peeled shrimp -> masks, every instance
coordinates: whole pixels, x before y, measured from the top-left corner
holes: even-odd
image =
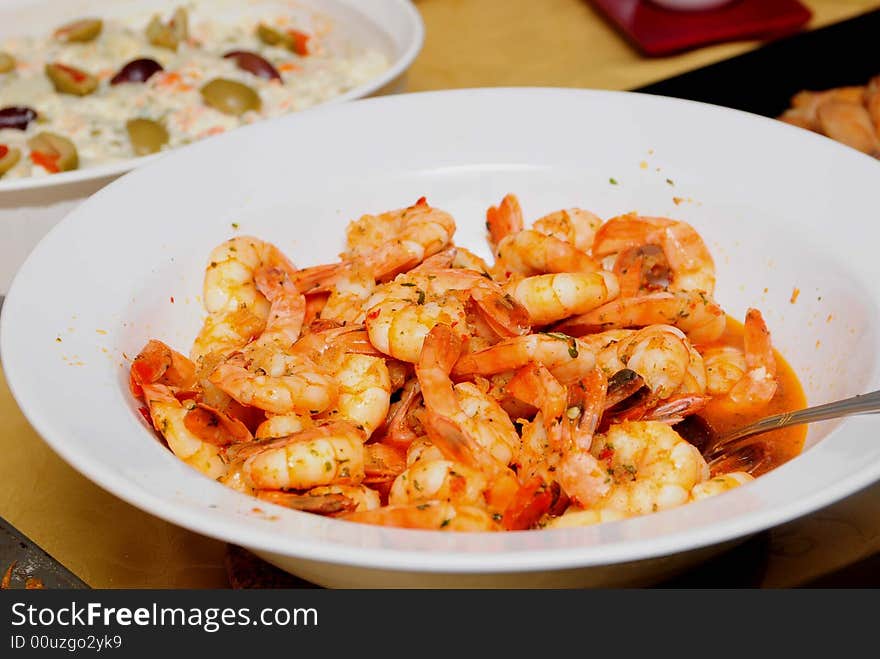
[[[617,296],[619,290],[616,278],[613,274],[604,271],[588,273],[564,273],[539,275],[512,280],[505,286],[505,290],[526,309],[532,322],[538,325],[544,325],[565,319],[576,314],[583,314],[604,304]]]
[[[303,413],[318,413],[328,408],[337,400],[338,386],[335,380],[308,359],[279,353],[267,355],[254,370],[244,354],[239,353],[220,364],[210,376],[210,381],[241,404],[250,405],[274,414]]]
[[[612,485],[608,494],[592,506],[596,510],[611,509],[625,515],[639,515],[675,507],[686,503],[694,486],[709,477],[709,468],[697,449],[667,425],[656,421],[626,422],[612,426],[605,435],[596,435],[590,453],[606,465]]]
[[[454,504],[446,502],[430,502],[426,503],[382,507],[375,510],[345,514],[342,518],[354,522],[404,528],[464,532],[498,531],[502,528],[489,512],[480,507]]]
[[[593,509],[583,509],[576,506],[572,506],[566,510],[563,514],[547,521],[542,528],[551,529],[572,528],[596,525],[597,524],[625,519],[626,515],[618,511],[611,509],[591,510]]]
[[[222,358],[242,348],[264,331],[266,323],[266,317],[255,315],[250,308],[243,308],[233,312],[212,314],[206,318],[190,352],[190,356],[193,361],[198,362],[209,360],[215,355]]]
[[[460,462],[483,472],[488,478],[491,491],[486,493],[487,505],[502,510],[519,485],[514,474],[507,466],[514,460],[519,437],[510,419],[498,403],[471,383],[463,383],[453,386],[449,373],[460,352],[461,343],[447,326],[438,325],[428,334],[416,369],[426,409],[425,429],[432,442],[449,461]]]
[[[519,332],[525,311],[520,312],[520,306],[506,297],[500,287],[473,270],[447,269],[408,273],[378,287],[367,303],[366,325],[370,340],[377,349],[397,359],[411,363],[418,361],[424,339],[432,327],[441,324],[453,327],[458,336],[464,340],[470,335],[464,299],[471,297],[494,327],[511,328],[510,332]]]
[[[776,364],[769,331],[761,314],[757,309],[748,309],[744,325],[744,353],[743,358],[745,368],[739,380],[733,381],[729,376],[723,384],[716,382],[719,387],[718,393],[726,393],[725,398],[718,400],[720,404],[738,407],[751,407],[764,405],[772,399],[777,389]],[[712,364],[716,369],[724,368],[726,372],[736,372],[739,362],[736,358],[734,362],[720,363],[722,358],[730,359],[732,352],[726,351],[714,354]],[[727,391],[722,390],[729,385]]]
[[[668,290],[697,290],[712,295],[715,284],[715,271],[713,259],[701,237],[689,224],[664,218],[645,217],[629,214],[608,220],[596,233],[592,253],[597,258],[619,253],[630,248],[653,244],[661,247],[672,274]]]
[[[573,245],[554,236],[547,235],[535,230],[523,230],[508,236],[501,240],[496,251],[496,264],[493,272],[503,280],[513,274],[528,276],[549,273],[584,273],[595,272],[601,269],[596,261]]]
[[[242,470],[248,481],[258,489],[291,489],[302,490],[324,485],[358,485],[364,478],[364,458],[363,435],[356,427],[344,422],[335,422],[309,429],[281,438],[256,441],[229,453],[233,461],[243,461]]]
[[[213,479],[223,477],[227,470],[226,463],[220,458],[220,447],[203,441],[188,430],[185,423],[185,417],[188,410],[173,394],[167,385],[142,383],[141,386],[154,428],[161,434],[174,454],[186,463]]]
[[[259,317],[265,318],[268,312],[269,304],[263,295],[258,291],[255,278],[257,271],[264,267],[277,267],[292,275],[297,270],[284,254],[272,244],[250,236],[239,236],[226,241],[214,249],[209,256],[209,265],[206,271],[203,289],[203,299],[205,307],[209,314],[226,313],[246,308]]]
[[[540,218],[533,223],[533,229],[543,234],[557,238],[571,244],[584,253],[591,251],[596,232],[602,226],[602,219],[590,212],[579,208],[572,208],[553,212]]]
[[[755,477],[745,472],[732,472],[724,474],[718,475],[697,484],[691,489],[690,496],[691,500],[696,501],[708,498],[725,492],[755,480]]]
[[[532,362],[538,362],[544,365],[564,384],[575,381],[593,368],[596,364],[595,355],[586,344],[573,337],[557,333],[533,334],[504,340],[489,348],[473,353],[463,355],[454,366],[453,375],[458,376],[480,375],[484,376],[517,369]]]
[[[683,331],[692,343],[698,344],[709,343],[721,337],[726,325],[726,316],[722,308],[713,300],[701,291],[677,291],[652,293],[635,297],[619,298],[586,313],[569,319],[555,326],[556,331],[575,336],[612,329],[642,327],[658,324],[669,324]]]
[[[820,131],[828,137],[869,155],[880,154],[880,141],[870,114],[863,104],[831,100],[821,104],[817,111],[817,115]]]
[[[657,398],[665,399],[676,393],[705,393],[707,382],[706,370],[703,359],[681,330],[669,325],[651,325],[636,332],[625,339],[615,344],[614,348],[621,363],[631,370],[639,374]]]
[[[343,257],[347,259],[367,255],[374,260],[380,260],[386,256],[394,256],[398,260],[400,254],[407,254],[409,263],[408,267],[401,266],[401,270],[411,268],[430,256],[437,253],[449,244],[456,229],[455,222],[451,215],[441,210],[430,207],[425,199],[421,198],[414,205],[378,215],[365,215],[350,224],[347,230],[348,251]]]
[[[446,501],[454,504],[483,506],[485,502],[483,492],[488,489],[487,479],[483,473],[466,465],[446,460],[418,460],[395,479],[390,491],[388,501],[392,505],[401,505],[431,501]]]

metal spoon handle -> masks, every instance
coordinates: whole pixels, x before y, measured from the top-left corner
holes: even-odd
[[[854,415],[876,413],[880,412],[880,390],[830,403],[772,416],[765,418],[724,435],[717,440],[710,450],[710,457],[716,456],[725,450],[730,448],[733,442],[757,434],[786,427]]]

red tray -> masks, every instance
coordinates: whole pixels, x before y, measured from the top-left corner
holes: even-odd
[[[702,11],[677,11],[664,9],[646,0],[592,0],[595,6],[607,16],[640,51],[649,56],[665,55],[713,43],[736,40],[756,39],[767,40],[781,37],[796,31],[812,18],[812,11],[796,0],[737,0],[718,9]]]

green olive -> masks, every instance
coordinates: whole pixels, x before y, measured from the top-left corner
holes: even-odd
[[[28,145],[32,152],[31,156],[34,161],[52,173],[77,169],[79,163],[77,150],[74,144],[69,139],[44,130],[28,140]]]
[[[86,18],[71,22],[57,29],[54,34],[55,38],[65,42],[89,42],[98,37],[102,30],[103,24],[102,20],[94,18]]]
[[[0,144],[0,177],[13,168],[18,162],[21,156],[21,152],[19,149]]]
[[[309,37],[307,34],[296,30],[288,30],[284,31],[273,28],[261,22],[257,27],[257,36],[264,43],[271,46],[276,46],[285,48],[299,55],[306,56],[309,52],[308,43]]]
[[[176,51],[180,43],[189,38],[188,21],[188,12],[182,8],[177,8],[168,24],[163,23],[158,15],[154,15],[146,29],[146,35],[149,42],[156,46]]]
[[[45,64],[45,72],[57,92],[81,96],[90,94],[96,90],[98,86],[98,79],[94,76],[86,72],[79,69],[55,62]]]
[[[146,155],[158,152],[169,140],[169,135],[166,129],[159,122],[144,118],[131,119],[125,124],[134,153],[139,156]]]
[[[0,52],[0,74],[10,72],[14,70],[16,63],[14,58],[12,55],[5,52]]]
[[[223,78],[215,78],[202,87],[201,92],[204,102],[208,105],[224,113],[237,116],[241,115],[248,111],[259,111],[261,107],[261,98],[253,89],[239,82]]]
[[[274,46],[288,47],[290,40],[289,35],[279,30],[277,30],[263,23],[259,23],[257,29],[257,37],[266,44]]]

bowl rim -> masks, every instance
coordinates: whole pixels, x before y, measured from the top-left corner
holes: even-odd
[[[402,75],[408,70],[423,47],[425,38],[425,25],[420,13],[410,0],[384,0],[396,4],[402,16],[408,21],[407,32],[409,39],[403,51],[396,56],[391,66],[379,76],[344,93],[293,114],[300,114],[331,105],[367,97],[378,91]],[[58,187],[110,177],[116,177],[134,169],[144,166],[183,147],[178,147],[159,153],[134,157],[76,170],[43,176],[4,180],[0,179],[0,194],[29,190]],[[369,19],[368,15],[361,9],[369,9],[356,4],[352,8]],[[244,127],[240,126],[232,130]]]
[[[644,539],[629,539],[592,546],[586,544],[529,550],[526,542],[516,549],[505,548],[492,552],[399,549],[353,546],[344,542],[245,528],[230,514],[183,508],[171,498],[154,495],[114,470],[77,452],[72,445],[56,439],[64,434],[46,414],[42,418],[25,411],[16,382],[7,369],[8,387],[38,434],[72,466],[101,487],[134,506],[200,534],[269,553],[321,562],[380,569],[449,573],[480,573],[522,572],[582,568],[649,559],[718,544],[751,535],[829,505],[880,479],[880,461],[869,463],[816,492],[786,504],[737,515],[706,526],[677,529]],[[395,96],[363,99],[327,110],[322,119],[329,114],[348,113],[365,104],[405,104],[419,98],[429,101],[444,97],[499,96],[509,103],[517,95],[546,95],[547,99],[563,100],[568,95],[595,97],[649,97],[657,102],[699,106],[710,111],[733,114],[776,126],[773,130],[798,132],[800,139],[813,141],[818,147],[873,163],[873,159],[828,139],[769,118],[719,106],[687,100],[633,92],[544,87],[499,87],[422,92]],[[0,319],[0,361],[5,364],[16,364],[8,336],[13,312],[21,305],[14,280]],[[668,518],[682,509],[676,509],[599,525],[604,528],[637,524],[646,519]],[[414,538],[444,535],[434,531],[378,528],[384,534]],[[569,529],[510,532],[504,535],[526,538],[535,534],[566,533]],[[82,213],[79,207],[52,229],[43,242]],[[252,503],[253,499],[206,480],[205,484]],[[125,176],[99,191],[95,196],[102,197],[123,183]],[[760,478],[762,482],[777,477],[784,466]],[[689,503],[687,507],[713,505],[711,500]],[[27,259],[34,260],[42,250],[39,244]],[[187,152],[201,148],[201,142],[185,146]],[[258,131],[265,122],[244,128]],[[339,520],[328,519],[327,524],[346,524]],[[485,533],[456,535],[497,536]],[[274,121],[291,121],[290,115]],[[205,479],[195,471],[191,477]],[[289,510],[295,515],[309,515]]]

